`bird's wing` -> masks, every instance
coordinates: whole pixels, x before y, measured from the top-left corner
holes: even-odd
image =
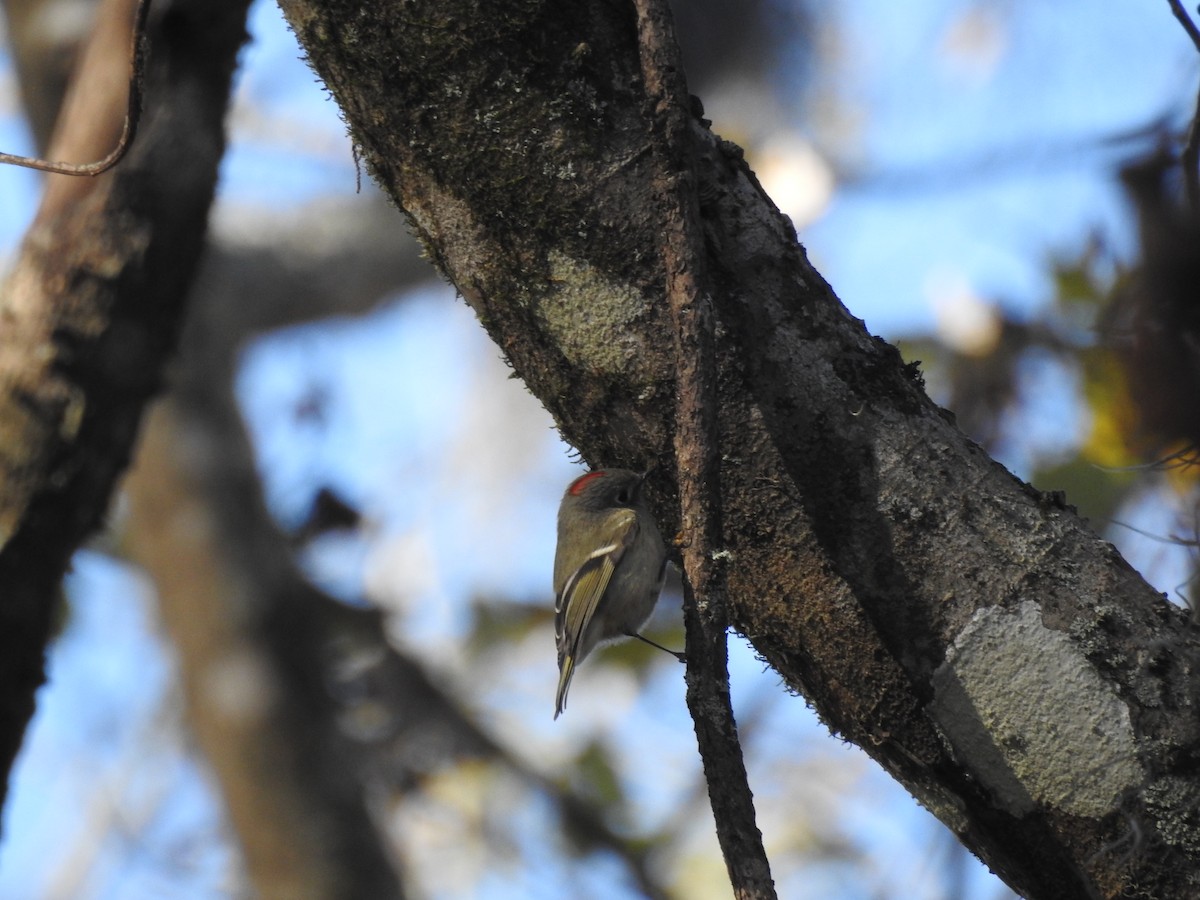
[[[561,710],[575,665],[581,660],[578,649],[618,564],[637,534],[637,515],[632,509],[620,509],[610,515],[601,532],[601,545],[570,575],[556,598],[555,612],[556,638],[560,676],[556,716]]]

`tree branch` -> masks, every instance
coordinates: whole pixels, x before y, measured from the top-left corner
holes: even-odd
[[[730,698],[727,662],[728,615],[718,551],[722,535],[719,514],[720,470],[717,449],[717,380],[712,307],[707,288],[706,255],[700,218],[687,87],[669,9],[662,0],[636,0],[641,66],[649,100],[658,171],[655,180],[665,221],[662,245],[668,300],[676,335],[677,402],[675,428],[676,477],[679,493],[687,646],[687,702],[692,715],[720,843],[736,898],[775,898],[774,886],[755,812]]]
[[[74,549],[101,521],[115,479],[128,462],[144,403],[160,384],[163,363],[175,342],[191,277],[200,252],[223,145],[223,121],[236,55],[245,37],[245,0],[179,0],[151,16],[146,98],[140,139],[119,169],[93,179],[49,177],[38,213],[0,295],[0,571],[0,769],[5,780],[33,709],[35,689],[43,682],[43,659],[59,580]],[[58,158],[90,158],[94,146],[108,147],[125,94],[124,63],[132,5],[128,0],[112,0],[101,10],[49,155]]]
[[[103,158],[95,162],[79,164],[55,161],[0,152],[0,164],[9,164],[29,168],[48,173],[75,176],[97,176],[106,172],[123,159],[135,139],[141,115],[144,86],[144,70],[147,51],[146,24],[151,0],[138,0],[134,18],[129,56],[129,77],[126,108],[122,130],[115,147]]]
[[[925,394],[919,372],[845,310],[733,146],[694,124],[695,164],[717,332],[721,535],[729,619],[792,689],[803,692],[832,731],[864,748],[1015,889],[1029,897],[1191,896],[1200,880],[1200,863],[1174,827],[1194,814],[1193,750],[1200,742],[1200,724],[1192,713],[1200,675],[1188,662],[1192,640],[1186,614],[1166,603],[1062,502],[1017,480],[963,436]],[[604,2],[537,4],[443,0],[415,22],[407,4],[379,4],[367,30],[351,0],[280,0],[286,16],[344,113],[369,170],[404,210],[430,257],[459,290],[522,378],[588,460],[630,465],[671,454],[675,422],[678,355],[666,292],[659,191],[634,5]],[[1116,839],[1137,832],[1153,851],[1118,857],[1110,851]]]

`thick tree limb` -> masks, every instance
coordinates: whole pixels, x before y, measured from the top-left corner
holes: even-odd
[[[223,118],[237,52],[245,37],[243,0],[180,0],[158,6],[151,17],[145,110],[138,144],[116,170],[94,179],[50,176],[40,210],[0,296],[0,771],[6,776],[33,708],[33,693],[43,680],[43,658],[58,582],[75,547],[101,520],[115,477],[126,466],[144,402],[160,385],[162,366],[179,329],[185,293],[200,249],[223,144]],[[132,3],[114,0],[100,11],[97,29],[85,55],[50,153],[57,158],[95,158],[112,146],[126,98],[126,59]]]
[[[714,292],[720,421],[720,507],[731,621],[790,687],[803,692],[834,731],[865,748],[1014,888],[1029,897],[1190,896],[1200,889],[1200,842],[1188,827],[1200,802],[1192,770],[1200,738],[1194,640],[1184,613],[1166,603],[1060,500],[1023,485],[971,443],[924,394],[918,373],[842,308],[734,148],[693,123],[701,214]],[[457,286],[516,369],[588,460],[617,466],[669,458],[674,422],[675,344],[668,307],[655,156],[633,6],[620,3],[441,2],[435,5],[378,4],[368,23],[350,0],[283,0],[283,8],[315,67],[338,99],[371,172],[405,210],[433,260]],[[665,524],[675,524],[670,495],[657,504]]]
[[[728,615],[718,551],[722,542],[719,501],[718,415],[713,313],[700,217],[687,86],[668,8],[663,0],[636,0],[641,66],[649,100],[659,173],[656,182],[665,219],[662,248],[667,298],[676,335],[677,400],[674,438],[684,572],[684,614],[687,638],[687,701],[695,726],[718,837],[736,898],[775,898],[774,885],[755,812],[730,697],[727,661]]]

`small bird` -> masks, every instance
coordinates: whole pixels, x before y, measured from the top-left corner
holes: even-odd
[[[557,543],[553,580],[556,594],[555,623],[559,673],[554,719],[563,712],[571,680],[576,668],[599,643],[624,635],[646,640],[636,633],[650,616],[663,585],[667,550],[654,518],[641,495],[645,475],[622,469],[593,470],[574,480],[565,491],[558,514]]]

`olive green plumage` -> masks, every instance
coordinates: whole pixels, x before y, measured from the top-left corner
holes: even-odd
[[[662,586],[666,559],[666,548],[653,516],[641,495],[644,476],[621,468],[591,471],[572,482],[564,494],[558,514],[558,540],[554,569],[555,607],[559,678],[555,707],[555,719],[563,712],[574,670],[598,644],[613,638],[635,634],[651,615]]]

